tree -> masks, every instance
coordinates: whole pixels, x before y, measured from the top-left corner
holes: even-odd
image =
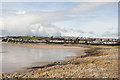
[[[50,39],[53,40],[53,36],[51,36]]]

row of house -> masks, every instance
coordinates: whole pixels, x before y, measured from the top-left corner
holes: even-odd
[[[92,38],[78,37],[43,37],[39,39],[40,38],[36,39],[31,39],[27,38],[29,39],[25,39],[18,37],[20,38],[16,37],[2,37],[2,41],[5,42],[12,42],[16,43],[20,42],[25,43],[48,43],[63,44],[109,44],[116,45],[120,44],[120,40],[118,39],[111,39],[107,38],[109,39],[105,38]]]
[[[2,38],[2,41],[5,42],[11,42],[18,43],[16,42],[29,43],[46,43],[46,40],[42,39],[24,39],[20,38],[22,39],[16,38],[7,38],[6,37]]]

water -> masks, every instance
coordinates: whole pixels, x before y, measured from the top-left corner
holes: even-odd
[[[19,70],[21,70],[26,67],[34,66],[35,64],[33,63],[39,62],[40,65],[40,62],[52,62],[61,60],[65,60],[66,58],[64,57],[71,56],[75,56],[77,55],[73,52],[79,49],[39,49],[29,48],[14,46],[5,44],[7,43],[2,43],[2,52],[0,54],[0,64],[2,64],[2,66],[0,68],[2,68],[2,70],[0,72],[8,72],[6,73],[13,72]]]

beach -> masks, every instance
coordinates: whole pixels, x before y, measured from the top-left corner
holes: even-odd
[[[82,49],[82,52],[81,50],[76,52],[77,55],[78,53],[78,56],[72,57],[68,60],[64,60],[51,63],[47,63],[46,65],[41,66],[37,66],[31,67],[24,71],[20,72],[15,72],[10,74],[6,73],[2,73],[2,76],[0,77],[7,78],[41,78],[118,78],[118,47],[116,46],[102,46],[84,45],[65,45],[47,44],[16,44],[10,43],[7,45],[13,45],[13,46],[17,45],[22,47],[37,48],[49,48],[49,49],[53,48],[62,49],[66,48],[73,49],[77,48],[78,49]]]
[[[41,44],[27,43],[16,43],[18,44],[14,43],[7,43],[7,45],[17,46],[31,48],[37,48],[50,49],[78,49],[83,48],[78,46],[79,45],[66,44]]]
[[[79,48],[72,48],[71,50],[72,45],[69,49],[67,46],[61,45],[55,45],[52,47],[50,47],[54,44],[49,44],[49,47],[48,44],[22,44],[6,43],[2,43],[2,51],[1,56],[2,54],[2,61],[0,62],[4,62],[2,64],[2,71],[0,71],[1,72],[8,73],[15,72],[15,71],[24,69],[28,67],[44,65],[44,64],[57,61],[63,60],[67,60],[74,56],[74,57],[78,55],[82,55],[83,54],[78,54],[77,51],[83,51],[81,47],[81,49]],[[47,48],[40,48],[44,46]],[[39,48],[34,48],[37,46]],[[58,48],[53,48],[56,47]],[[26,47],[27,46],[29,47]],[[67,48],[64,48],[65,47]]]

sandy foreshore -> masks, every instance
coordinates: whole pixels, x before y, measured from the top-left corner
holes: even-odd
[[[17,43],[19,44],[13,43],[4,43],[9,46],[9,45],[12,46],[16,46],[28,48],[32,48],[43,49],[78,49],[78,51],[74,52],[75,53],[79,56],[84,55],[85,55],[84,50],[89,48],[90,46],[83,45],[71,44],[41,44],[27,43],[28,44],[24,43]],[[79,50],[79,49],[80,49],[81,50]],[[69,56],[69,58],[70,58],[70,57]]]
[[[11,74],[3,73],[1,77],[4,78],[37,78],[118,78],[118,47],[110,46],[100,46],[76,45],[71,45],[67,46],[61,45],[47,45],[47,48],[55,47],[60,48],[80,48],[84,50],[84,55],[83,55],[73,58],[72,59],[63,61],[55,62],[42,66],[37,66],[30,68],[24,72],[16,72]],[[34,43],[34,48],[45,48],[46,45],[44,45],[40,47],[39,45],[37,46],[36,47]],[[32,45],[30,44],[20,44],[20,46],[26,45],[23,47],[29,47],[29,48],[31,47],[27,45]],[[78,51],[77,54],[82,53]],[[11,44],[14,46],[17,44]],[[60,47],[63,46],[65,47]]]
[[[17,46],[31,48],[36,48],[49,49],[79,49],[82,48],[76,45],[64,44],[41,44],[27,43],[18,43],[20,44],[12,43],[7,43],[7,45]]]

